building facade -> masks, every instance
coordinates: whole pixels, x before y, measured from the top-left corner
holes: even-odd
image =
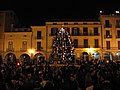
[[[0,17],[0,23],[1,21],[0,28],[0,40],[1,40],[0,44],[0,48],[1,58],[5,61],[9,61],[13,60],[24,61],[32,60],[36,61],[43,60],[49,60],[52,49],[53,40],[55,36],[57,31],[62,27],[70,34],[72,42],[73,42],[75,49],[75,51],[76,59],[81,60],[93,59],[94,60],[120,60],[120,15],[116,14],[108,15],[103,15],[101,14],[98,18],[98,20],[88,20],[68,21],[53,21],[45,22],[45,25],[43,26],[31,26],[28,28],[15,28],[11,26],[9,26],[9,29],[7,30],[4,28],[7,27],[4,20],[5,16],[3,14],[3,17]],[[6,23],[10,23],[10,25],[14,25],[9,22]],[[0,14],[1,16],[3,13]]]

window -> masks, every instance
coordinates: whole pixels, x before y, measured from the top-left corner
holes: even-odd
[[[37,39],[41,39],[41,31],[37,31]]]
[[[120,20],[116,20],[116,27],[120,27]]]
[[[72,29],[72,35],[75,36],[79,35],[79,28],[75,27],[73,28]]]
[[[85,27],[83,29],[83,35],[88,35],[88,29],[89,28]]]
[[[70,34],[70,28],[66,27],[63,28]]]
[[[110,41],[106,41],[106,49],[109,50],[110,48]]]
[[[88,39],[84,39],[84,48],[88,48]]]
[[[27,50],[27,41],[23,41],[22,44],[22,48],[23,50]]]
[[[8,43],[8,49],[13,49],[13,43],[14,42],[10,41]]]
[[[41,42],[37,42],[37,51],[40,51],[41,49]]]
[[[58,30],[58,28],[51,28],[51,36],[55,36],[57,34]]]
[[[108,30],[106,30],[106,36],[110,36],[110,31]]]
[[[120,49],[120,41],[118,41],[118,49]]]
[[[110,27],[110,21],[109,20],[105,20],[105,25],[106,27]]]
[[[120,38],[120,30],[117,30],[117,37]]]
[[[94,35],[98,35],[98,27],[94,27]]]
[[[78,39],[74,39],[74,47],[77,48],[78,48]]]
[[[99,43],[98,39],[96,39],[94,40],[95,48],[98,48],[99,47]]]

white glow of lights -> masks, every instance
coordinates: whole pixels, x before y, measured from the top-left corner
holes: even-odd
[[[120,13],[119,11],[115,11],[115,13]]]
[[[99,12],[102,13],[102,11]]]

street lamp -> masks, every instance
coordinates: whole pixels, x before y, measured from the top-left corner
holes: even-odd
[[[29,52],[31,56],[31,60],[33,57],[33,55],[35,51],[34,49],[30,49]]]
[[[90,57],[90,61],[92,58],[92,54],[94,50],[93,48],[89,48],[88,50]]]

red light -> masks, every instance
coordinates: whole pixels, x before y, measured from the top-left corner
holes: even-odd
[[[17,63],[17,66],[21,65],[19,64],[21,63]]]

